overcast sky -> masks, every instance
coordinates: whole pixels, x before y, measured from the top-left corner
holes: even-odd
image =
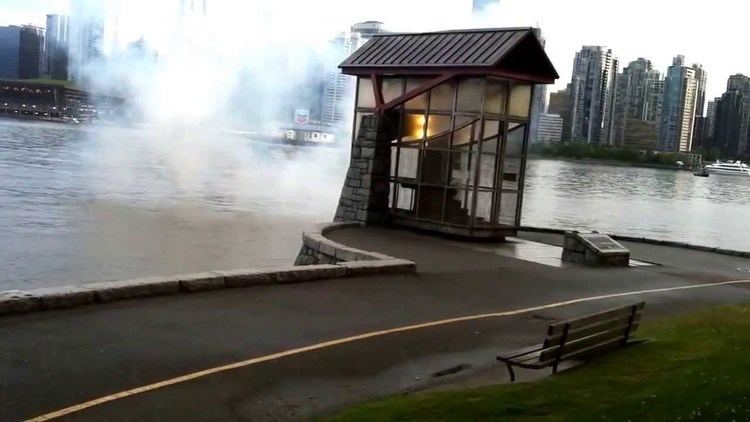
[[[583,45],[604,45],[613,49],[623,66],[638,57],[650,58],[658,70],[665,71],[675,54],[685,54],[688,63],[701,63],[707,68],[709,79],[707,97],[712,98],[722,94],[728,75],[735,73],[750,73],[750,57],[743,48],[747,38],[746,18],[750,8],[740,0],[630,0],[626,2],[598,0],[501,0],[501,5],[479,21],[471,19],[471,0],[294,0],[274,0],[257,5],[255,1],[209,0],[209,8],[222,9],[243,8],[238,21],[233,23],[239,36],[251,29],[241,26],[242,15],[253,12],[292,31],[301,31],[297,37],[327,36],[345,29],[352,22],[371,19],[384,21],[389,29],[403,31],[450,29],[473,26],[541,26],[547,41],[547,51],[562,77],[553,89],[561,89],[569,81],[574,53]],[[0,0],[0,25],[30,23],[43,26],[46,13],[65,13],[70,8],[68,0]],[[125,6],[117,9],[127,16],[118,18],[119,22],[131,22],[120,36],[134,38],[150,31],[137,28],[141,25],[154,29],[164,17],[145,11],[170,0],[119,0]],[[87,0],[98,3],[114,2],[118,0]]]

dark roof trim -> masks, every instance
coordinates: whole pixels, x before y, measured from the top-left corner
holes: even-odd
[[[413,75],[426,74],[439,75],[449,71],[458,74],[504,74],[515,79],[549,84],[559,77],[540,42],[532,28],[504,28],[502,29],[479,29],[407,34],[387,34],[379,35],[370,40],[340,65],[343,73],[353,75]]]
[[[378,34],[373,37],[396,36],[426,35],[439,34],[468,33],[496,32],[517,31],[533,31],[534,27],[509,27],[505,28],[473,28],[449,30],[424,32],[405,32],[397,33]]]

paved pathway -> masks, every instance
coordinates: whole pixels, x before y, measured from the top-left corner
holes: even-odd
[[[493,253],[489,244],[467,244],[400,231],[367,228],[336,231],[331,237],[343,243],[417,261],[420,271],[418,275],[337,280],[287,286],[274,286],[129,301],[107,305],[0,318],[0,421],[25,419],[105,396],[213,367],[364,333],[455,317],[521,309],[578,298],[649,289],[672,288],[750,278],[750,274],[737,269],[750,266],[749,260],[672,248],[630,244],[635,258],[664,265],[624,269],[554,268]],[[210,375],[67,414],[63,420],[281,420],[328,412],[341,406],[375,396],[423,388],[493,367],[496,351],[524,346],[538,341],[548,321],[602,309],[619,304],[647,300],[647,318],[691,310],[703,306],[750,300],[749,286],[739,285],[672,291],[594,301],[500,318],[487,318],[389,334],[301,353]],[[436,372],[459,365],[471,367],[457,375],[435,378]],[[560,242],[557,236],[526,234],[525,239]],[[508,377],[498,370],[498,382]]]

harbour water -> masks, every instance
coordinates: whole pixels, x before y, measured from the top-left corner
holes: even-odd
[[[16,289],[233,268],[269,267],[291,264],[299,248],[302,229],[332,218],[347,164],[347,151],[321,148],[301,149],[271,147],[221,133],[179,128],[139,129],[100,128],[84,129],[53,124],[0,121],[0,290]],[[528,169],[523,221],[525,225],[599,231],[681,241],[750,251],[750,180],[729,176],[693,177],[692,173],[554,160],[530,160]]]

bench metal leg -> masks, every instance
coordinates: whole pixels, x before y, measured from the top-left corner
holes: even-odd
[[[510,376],[510,380],[511,382],[515,382],[516,377],[512,366],[510,363],[506,363]]]

